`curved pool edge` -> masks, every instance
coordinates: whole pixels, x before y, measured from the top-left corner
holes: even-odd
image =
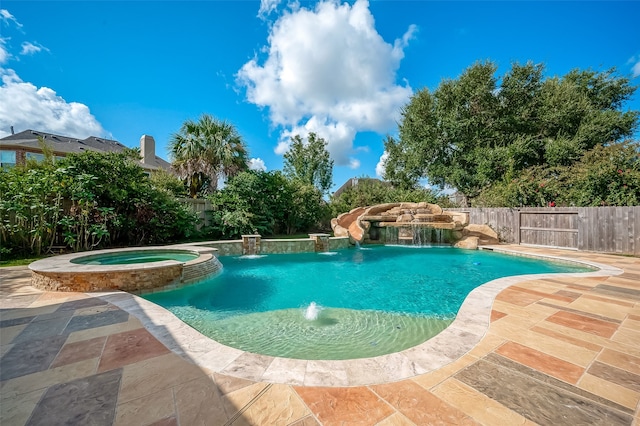
[[[226,346],[205,336],[182,321],[169,311],[147,300],[128,293],[115,292],[92,294],[126,311],[140,320],[146,329],[171,350],[183,358],[209,371],[255,381],[290,385],[336,387],[371,385],[399,381],[437,370],[460,359],[474,349],[487,333],[489,328],[493,303],[500,292],[513,285],[527,281],[564,277],[602,277],[620,275],[625,271],[610,265],[560,256],[524,253],[492,245],[494,251],[509,254],[577,263],[599,268],[595,271],[579,273],[556,273],[524,275],[501,278],[487,282],[471,291],[464,301],[454,322],[439,334],[419,345],[396,353],[370,358],[334,361],[292,359],[255,354]]]

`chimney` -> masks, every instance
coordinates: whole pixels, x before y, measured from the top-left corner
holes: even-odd
[[[155,141],[153,137],[148,135],[143,135],[140,139],[141,154],[142,158],[141,163],[146,164],[153,165],[155,160]]]

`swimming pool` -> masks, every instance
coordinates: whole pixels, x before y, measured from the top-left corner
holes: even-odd
[[[396,352],[418,345],[441,331],[450,324],[468,293],[476,287],[495,278],[525,274],[587,271],[585,267],[537,260],[481,251],[469,251],[443,247],[422,248],[379,246],[365,249],[348,249],[326,254],[307,253],[253,257],[220,257],[224,269],[219,276],[179,290],[146,295],[145,298],[164,307],[205,335],[223,344],[250,352],[291,358],[336,360],[369,357]]]

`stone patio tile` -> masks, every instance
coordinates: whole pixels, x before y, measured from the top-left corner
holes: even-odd
[[[507,316],[507,314],[496,310],[492,310],[491,312],[491,316],[490,321],[493,322]]]
[[[124,332],[108,336],[101,358],[98,370],[100,372],[122,367],[130,364],[169,353],[169,350],[156,339],[143,327],[138,329]]]
[[[2,400],[33,391],[47,388],[58,383],[62,383],[95,374],[99,358],[95,358],[59,367],[46,370],[0,382],[0,397]]]
[[[48,426],[56,424],[108,425],[113,423],[122,370],[113,370],[108,372],[81,378],[69,382],[53,385],[47,390],[29,418],[28,424],[34,426],[39,425]]]
[[[137,318],[130,316],[126,322],[122,322],[111,325],[103,326],[72,332],[68,338],[67,343],[69,343],[86,340],[96,337],[104,337],[122,332],[129,331],[141,328],[142,326],[140,322]]]
[[[500,293],[496,297],[496,301],[497,300],[512,304],[519,306],[527,306],[538,301],[542,299],[542,297],[528,293],[520,291],[515,290],[511,288],[507,288]]]
[[[622,322],[621,326],[627,328],[637,331],[640,331],[640,319],[636,319],[630,317],[633,317],[630,315]]]
[[[172,416],[164,419],[162,419],[151,424],[148,426],[178,426],[178,422],[176,418],[177,417]]]
[[[493,304],[493,308],[507,314],[516,316],[522,320],[525,320],[530,323],[539,321],[557,312],[558,308],[541,305],[540,303],[536,303],[525,306],[516,305],[497,300],[495,300]]]
[[[120,310],[110,310],[108,311],[102,312],[91,315],[77,315],[72,318],[65,330],[66,333],[70,333],[105,326],[126,322],[130,316],[127,312]]]
[[[295,390],[319,421],[325,426],[349,424],[366,426],[375,424],[393,414],[395,410],[372,391],[365,387],[338,388],[316,387],[294,387]]]
[[[233,422],[233,425],[243,426],[264,425],[288,425],[309,416],[311,412],[289,385],[276,384],[271,386],[245,409],[237,420]]]
[[[65,344],[51,365],[51,369],[57,367],[92,358],[98,358],[102,353],[107,338],[104,336],[77,342]]]
[[[538,281],[530,281],[519,285],[510,287],[510,290],[513,290],[527,293],[545,299],[550,299],[559,302],[572,303],[575,299],[572,297],[564,296],[551,292],[548,293],[543,291],[539,291],[543,284]],[[526,288],[530,286],[535,286],[537,289]],[[557,287],[553,285],[553,290],[550,291],[555,291]]]
[[[547,321],[589,333],[604,337],[609,338],[614,334],[618,327],[618,324],[606,321],[591,318],[587,316],[575,314],[570,312],[558,312],[545,320]]]
[[[615,277],[607,280],[607,284],[601,284],[592,289],[592,292],[595,293],[608,296],[613,297],[627,301],[633,300],[634,301],[640,301],[640,292],[635,282],[628,280],[616,280]],[[615,285],[611,284],[615,283]]]
[[[600,362],[596,361],[588,368],[587,372],[592,375],[610,382],[627,388],[636,392],[640,393],[640,375],[635,374]]]
[[[289,425],[290,426],[321,426],[315,418],[311,415],[308,416],[303,418]],[[399,423],[395,424],[398,426],[403,426],[403,424]],[[384,426],[382,422],[377,425],[381,426]],[[411,425],[406,425],[409,426]]]
[[[20,325],[25,325],[33,320],[37,316],[26,316],[8,319],[4,319],[4,312],[2,312],[2,316],[0,316],[0,328],[4,328],[9,327]]]
[[[244,378],[252,380],[260,380],[265,372],[273,361],[274,357],[246,352],[235,359],[221,371],[222,374],[239,375]]]
[[[570,336],[574,337],[587,342],[628,354],[633,356],[640,357],[640,346],[633,344],[633,341],[626,341],[620,342],[601,337],[594,334],[585,332],[572,328],[559,325],[549,322],[544,322],[544,328],[560,333],[565,333]]]
[[[67,336],[50,336],[34,340],[23,341],[14,344],[12,348],[0,359],[0,380],[4,381],[42,371],[47,370],[64,344]]]
[[[222,398],[223,406],[226,416],[230,419],[234,419],[238,417],[238,413],[252,401],[267,390],[267,389],[273,385],[262,382],[258,382],[226,394]]]
[[[5,425],[22,425],[26,424],[34,409],[44,393],[46,389],[39,389],[2,400],[0,404],[0,424]]]
[[[242,388],[250,386],[256,383],[255,381],[251,381],[249,380],[221,374],[217,373],[213,373],[212,376],[214,379],[216,384],[222,395],[233,392]]]
[[[105,305],[108,303],[101,299],[89,296],[85,296],[85,297],[77,300],[66,302],[60,305],[58,310],[63,311],[73,311],[84,308]]]
[[[636,346],[636,347],[640,347],[640,331],[635,330],[623,327],[620,327],[612,337],[611,340],[615,341]]]
[[[118,404],[116,408],[116,413],[113,426],[148,425],[170,417],[175,417],[175,406],[173,393],[172,389],[164,389],[157,392],[146,395],[140,398],[134,399],[125,403]]]
[[[410,420],[419,425],[438,424],[474,425],[477,424],[473,419],[456,408],[450,405],[417,384],[409,380],[389,384],[370,386],[373,391]]]
[[[627,407],[632,414],[634,409],[636,409],[640,400],[640,394],[627,388],[597,377],[587,373],[581,379],[578,384],[580,388],[625,407]]]
[[[585,370],[579,366],[517,343],[512,342],[508,342],[498,348],[495,352],[503,356],[549,375],[573,384],[577,382]]]
[[[493,334],[490,329],[489,331],[483,338],[468,354],[474,357],[479,358],[491,352],[504,343],[506,340],[500,336]]]
[[[173,388],[177,417],[182,425],[224,425],[229,419],[224,409],[222,398],[222,392],[211,377],[201,377]]]
[[[70,315],[52,319],[49,321],[33,321],[28,324],[21,333],[12,340],[12,343],[16,344],[28,342],[45,338],[61,335],[63,331],[71,319]]]
[[[376,426],[417,426],[405,416],[399,412],[395,412],[395,413],[386,418],[377,424]]]
[[[604,296],[599,296],[595,294],[585,293],[581,298],[589,300],[594,300],[605,303],[611,305],[623,306],[626,308],[633,308],[634,304],[635,303],[627,301]]]
[[[581,297],[584,294],[581,292],[572,291],[564,290],[558,290],[553,294],[561,296],[566,297],[573,300],[574,301]]]
[[[632,420],[632,409],[624,412],[618,410],[619,406],[612,407],[604,401],[596,402],[594,396],[572,392],[567,388],[558,387],[550,384],[554,382],[536,380],[539,376],[532,372],[525,374],[526,369],[514,369],[481,360],[453,376],[458,380],[534,422],[544,425],[575,424],[597,424],[610,426],[617,425],[630,425]],[[573,408],[580,407],[580,411]]]
[[[275,357],[262,376],[262,380],[279,382],[280,383],[285,382],[286,384],[299,385],[303,385],[307,366],[307,360],[301,360]]]
[[[414,377],[412,380],[421,386],[426,389],[430,389],[450,377],[457,372],[471,364],[475,363],[479,359],[469,354],[467,354],[457,360],[441,368],[425,374]]]
[[[595,300],[587,298],[581,298],[568,305],[573,309],[596,315],[603,317],[620,321],[624,320],[630,308],[600,300]]]
[[[549,329],[546,324],[542,324],[538,326],[531,328],[531,331],[556,339],[562,341],[587,349],[591,351],[598,352],[602,350],[602,346],[582,340],[578,338],[572,336],[566,333],[562,333]]]
[[[551,307],[560,311],[561,311],[595,319],[616,324],[621,324],[622,320],[589,312],[582,310],[578,309],[574,309],[572,304],[564,306],[558,305],[554,303],[556,302],[550,303],[543,301],[537,303],[538,306],[544,306]],[[623,315],[623,317],[627,314]]]
[[[447,403],[463,412],[482,424],[491,425],[523,425],[527,422],[526,418],[508,408],[474,389],[453,378],[449,378],[432,390],[432,393]]]
[[[3,327],[5,328],[0,328],[0,345],[6,345],[11,344],[14,339],[26,328],[28,324],[26,322],[25,324]]]
[[[588,366],[598,353],[583,347],[570,344],[564,341],[548,338],[540,338],[540,334],[528,329],[515,326],[512,321],[507,323],[495,322],[492,326],[490,331],[501,337],[524,346],[528,347],[574,364],[584,367]]]
[[[640,374],[640,357],[636,357],[620,352],[611,349],[605,348],[597,357],[598,361],[600,361],[619,368],[630,372],[636,374]]]
[[[122,380],[118,403],[122,403],[142,397],[150,393],[173,387],[207,375],[198,367],[182,359],[178,356],[171,353],[154,357],[128,365],[123,368]]]
[[[347,386],[350,384],[348,375],[344,365],[340,364],[341,368],[335,362],[318,360],[309,360],[306,369],[304,386]]]

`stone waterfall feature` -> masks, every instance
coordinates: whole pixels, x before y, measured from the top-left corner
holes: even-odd
[[[439,205],[423,203],[392,203],[356,208],[331,220],[331,224],[335,236],[349,236],[353,243],[362,243],[367,242],[374,243],[420,245],[447,244],[458,247],[476,249],[480,240],[484,244],[498,244],[497,234],[487,226],[470,225],[468,213],[461,212],[451,212],[443,211]]]

